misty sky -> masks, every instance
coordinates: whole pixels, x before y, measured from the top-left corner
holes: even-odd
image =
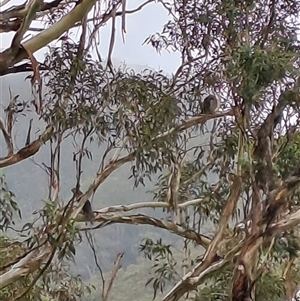
[[[126,18],[126,26],[125,45],[123,42],[121,32],[121,18],[117,18],[116,35],[116,40],[114,48],[113,57],[123,62],[124,61],[129,65],[145,65],[157,69],[161,69],[170,74],[176,70],[180,63],[180,55],[163,51],[160,55],[149,45],[142,45],[145,39],[151,34],[161,31],[162,27],[168,20],[168,13],[162,6],[160,3],[150,3],[137,13],[128,15]],[[101,43],[99,47],[102,58],[106,58],[107,56],[111,30],[109,21],[106,26],[101,29]],[[1,33],[1,49],[5,48],[9,46],[14,33]],[[126,8],[130,10],[135,8],[142,4],[145,0],[128,0]],[[26,1],[12,0],[7,5],[3,6],[0,10],[6,9],[14,5],[20,5]],[[43,54],[47,51],[46,47],[35,54],[39,60],[42,60]],[[74,31],[74,34],[77,34],[78,38],[80,34]],[[34,25],[35,27],[37,25],[36,21]]]

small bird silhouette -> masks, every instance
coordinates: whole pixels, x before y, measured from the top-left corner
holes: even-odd
[[[87,200],[84,205],[82,209],[83,214],[88,218],[89,218],[91,223],[94,216],[94,213],[92,209],[91,202],[88,200]],[[71,190],[76,198],[77,200],[83,194],[80,189],[76,190],[76,188],[72,188]]]
[[[213,95],[208,95],[204,100],[202,104],[202,109],[201,114],[211,114],[213,113],[219,108],[220,104],[218,99]]]

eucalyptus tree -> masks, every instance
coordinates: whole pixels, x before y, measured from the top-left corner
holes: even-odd
[[[109,1],[105,3],[93,0],[44,2],[37,0],[3,10],[0,14],[1,33],[15,31],[10,47],[0,54],[0,72],[2,76],[11,73],[32,71],[31,81],[35,95],[35,101],[23,104],[13,94],[5,112],[6,120],[0,123],[8,154],[0,159],[0,168],[8,167],[34,156],[43,147],[49,147],[49,191],[45,207],[41,209],[39,223],[25,224],[22,233],[27,239],[12,239],[2,233],[1,257],[5,258],[0,277],[1,298],[8,300],[41,300],[59,298],[72,301],[83,294],[84,285],[68,275],[64,263],[72,259],[75,252],[74,242],[80,242],[82,230],[97,231],[114,223],[149,225],[167,230],[182,238],[185,259],[182,266],[174,261],[170,246],[147,239],[141,244],[141,250],[150,260],[154,260],[154,277],[147,282],[152,283],[155,292],[159,289],[164,292],[163,301],[174,301],[185,298],[216,300],[291,300],[299,280],[298,237],[300,219],[299,196],[300,168],[299,163],[299,41],[297,35],[300,3],[296,1],[271,0],[267,1],[156,1],[169,12],[170,18],[161,31],[146,38],[145,43],[159,51],[175,51],[181,54],[182,63],[170,78],[162,72],[148,70],[138,73],[125,68],[114,68],[111,59],[115,37],[115,19],[121,17],[124,32],[128,15],[137,12],[146,5],[155,5],[151,0],[130,11],[126,9],[126,1]],[[152,201],[94,209],[93,215],[82,214],[82,209],[102,183],[122,166],[127,166],[136,187],[158,178]],[[85,157],[93,161],[93,154],[89,149],[89,141],[95,141],[105,147],[98,169],[87,190],[75,197],[60,202],[63,142],[73,138],[79,150],[72,155],[76,168],[74,185],[75,193],[81,188]],[[16,200],[2,180],[2,229],[13,229],[13,214],[22,200]],[[97,34],[109,20],[113,29],[106,64],[92,57],[90,51],[97,46]],[[35,109],[36,119],[28,122],[29,128],[24,146],[17,151],[12,138],[18,114],[26,114],[28,109]],[[208,112],[203,109],[202,101],[207,93],[215,97],[221,104],[219,111]],[[163,209],[166,218],[158,218],[135,212],[146,207]],[[59,38],[59,43],[50,46],[44,61],[38,63],[33,53]],[[44,121],[44,131],[32,140],[31,126],[37,119]],[[75,27],[81,29],[80,39],[76,42],[71,39],[69,30]],[[213,123],[206,140],[200,139],[210,119]],[[203,233],[203,223],[212,223],[213,235]],[[40,20],[46,28],[32,28],[33,20]],[[103,286],[102,300],[107,300],[110,286]],[[202,246],[203,253],[194,254],[195,245]],[[176,284],[169,291],[165,291],[167,282]],[[114,272],[118,270],[122,255],[118,256]],[[25,33],[40,32],[26,40]],[[94,225],[85,227],[83,222],[91,222],[91,215]],[[43,85],[48,89],[46,95],[41,94]],[[209,175],[216,179],[213,184],[208,179]]]

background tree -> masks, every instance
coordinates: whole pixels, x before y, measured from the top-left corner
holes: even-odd
[[[10,46],[0,54],[0,72],[2,76],[12,73],[32,71],[31,82],[35,98],[32,102],[19,100],[20,96],[13,94],[4,111],[5,117],[0,124],[8,154],[0,159],[0,168],[22,164],[44,147],[49,147],[49,156],[41,163],[50,180],[44,207],[35,213],[36,218],[18,230],[14,225],[14,216],[22,199],[16,200],[2,177],[1,203],[2,243],[0,251],[3,263],[0,278],[1,300],[77,300],[89,289],[79,278],[70,276],[69,267],[84,232],[95,256],[95,264],[102,278],[102,299],[106,301],[120,266],[122,254],[117,255],[109,280],[105,280],[97,260],[92,233],[117,223],[122,224],[148,225],[167,230],[181,238],[181,253],[162,240],[145,237],[139,248],[153,264],[153,276],[147,283],[152,283],[155,297],[159,289],[163,294],[162,301],[175,301],[182,298],[217,300],[291,300],[299,282],[299,227],[300,219],[299,196],[300,171],[299,160],[299,42],[297,37],[300,3],[296,1],[158,1],[172,16],[160,33],[149,36],[145,41],[159,51],[173,51],[181,53],[182,63],[171,77],[157,71],[147,70],[138,73],[126,68],[115,68],[112,63],[116,18],[122,18],[122,30],[125,34],[126,16],[155,1],[147,1],[131,12],[126,9],[126,1],[100,1],[84,0],[77,2],[33,0],[4,10],[0,13],[1,32],[16,31]],[[102,197],[97,192],[110,177],[125,165],[135,188],[156,182],[152,201],[107,206],[94,209],[93,222],[81,212],[87,200]],[[97,32],[110,20],[112,32],[106,63],[91,55],[91,50],[97,49]],[[83,192],[80,197],[63,196],[64,157],[72,157],[75,166],[72,187]],[[21,113],[28,117],[28,129],[24,145],[17,150],[13,134],[17,126],[15,122]],[[209,93],[221,101],[221,110],[204,114],[202,100]],[[89,159],[98,167],[85,190],[82,176]],[[49,46],[44,62],[37,63],[33,53],[57,39],[57,43]],[[28,39],[26,35],[34,30],[32,23],[38,20],[45,26]],[[80,28],[79,42],[72,40],[69,29]],[[144,208],[160,208],[163,212],[159,215],[149,211],[142,213]],[[67,141],[72,141],[75,150],[64,154]],[[212,235],[204,234],[203,225],[210,225]],[[33,139],[34,129],[42,131]]]

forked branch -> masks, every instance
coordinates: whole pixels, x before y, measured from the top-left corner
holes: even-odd
[[[46,129],[39,137],[39,138],[35,140],[28,145],[24,147],[15,154],[12,154],[5,157],[0,158],[0,168],[2,168],[19,162],[29,157],[34,155],[40,148],[43,144],[51,138],[53,132],[53,128],[52,125],[48,125]]]

